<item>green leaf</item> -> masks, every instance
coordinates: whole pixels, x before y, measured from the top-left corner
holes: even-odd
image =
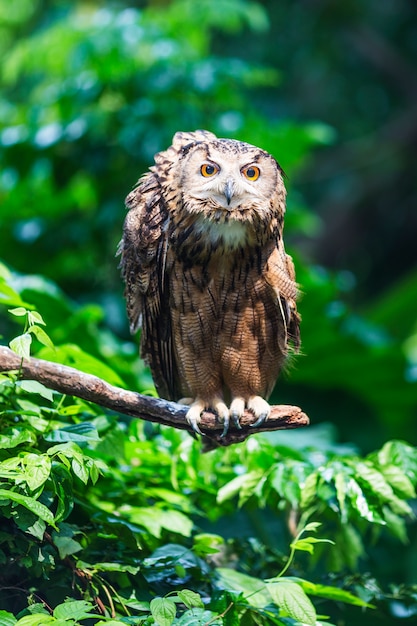
[[[32,326],[36,324],[46,325],[40,313],[34,310],[35,311],[28,311],[28,322],[30,326]]]
[[[210,610],[193,607],[192,609],[185,612],[180,618],[175,621],[176,626],[237,626],[241,623],[234,620],[235,621],[230,621],[230,611],[228,611],[223,619],[216,613]]]
[[[18,336],[11,340],[9,344],[10,349],[23,358],[30,358],[30,347],[32,342],[32,338],[29,333],[25,333]]]
[[[40,327],[36,325],[35,325],[28,327],[28,332],[33,334],[41,344],[51,349],[54,349],[54,345],[48,334]]]
[[[2,626],[15,626],[15,625],[17,621],[13,614],[3,610],[0,610],[0,622]]]
[[[127,626],[128,623],[125,621],[110,619],[110,620],[96,622],[94,626]]]
[[[150,608],[152,615],[156,622],[160,626],[171,626],[175,618],[176,614],[176,606],[172,599],[166,598],[154,598],[150,603]]]
[[[220,504],[227,500],[232,499],[235,495],[239,494],[239,506],[253,494],[255,488],[258,484],[264,474],[264,471],[256,470],[251,471],[236,477],[219,489],[217,496],[217,502]]]
[[[34,491],[40,487],[49,477],[51,470],[51,460],[48,456],[32,453],[24,454],[23,461],[26,481],[30,489]]]
[[[226,590],[236,591],[243,594],[250,604],[258,608],[264,608],[271,601],[264,581],[259,579],[236,571],[228,568],[217,568],[216,571],[218,577],[217,586]]]
[[[346,524],[348,517],[346,503],[346,496],[348,484],[350,476],[342,472],[338,472],[334,477],[335,483],[337,499],[339,504],[341,516],[341,521]]]
[[[266,585],[273,601],[280,609],[280,613],[283,612],[284,616],[289,617],[309,626],[316,626],[316,612],[313,605],[301,586],[296,583],[283,579],[276,582],[268,583]]]
[[[304,533],[309,532],[314,532],[320,528],[322,524],[319,522],[309,522],[302,528],[302,532]]]
[[[49,389],[39,382],[34,380],[25,380],[21,381],[18,381],[17,385],[23,390],[28,393],[33,393],[37,394],[46,399],[52,402],[53,400],[53,390]]]
[[[334,545],[334,541],[327,539],[322,539],[314,537],[306,537],[297,540],[291,543],[291,548],[297,550],[306,551],[313,555],[314,551],[314,544],[319,543],[329,543]]]
[[[11,500],[23,506],[47,523],[55,527],[54,517],[51,511],[44,505],[33,498],[28,497],[16,492],[9,490],[4,489],[0,489],[0,498],[3,498]]]
[[[81,544],[77,541],[69,537],[65,536],[61,537],[55,533],[54,540],[54,544],[57,548],[59,553],[60,558],[63,559],[67,556],[79,552],[82,548]]]
[[[392,489],[385,479],[382,473],[378,471],[367,463],[357,462],[355,465],[355,472],[358,480],[366,482],[370,489],[384,501],[389,501],[393,495]]]
[[[338,601],[357,606],[372,608],[372,606],[360,598],[354,595],[350,592],[336,587],[318,584],[302,579],[295,577],[291,577],[291,580],[299,584],[306,594],[322,597],[331,600]]]
[[[25,316],[28,312],[26,308],[22,307],[16,307],[18,308],[9,309],[8,312],[13,315],[18,317]]]
[[[25,309],[31,306],[31,305],[23,301],[20,295],[6,282],[10,279],[10,275],[8,276],[0,276],[0,303],[3,305],[19,305],[18,308],[22,308],[25,307]],[[4,264],[0,264],[0,272],[2,272],[5,268]]]
[[[381,471],[383,475],[386,480],[396,492],[400,494],[402,497],[411,499],[416,497],[416,492],[414,487],[410,479],[403,472],[400,468],[394,465],[390,464],[382,467]]]
[[[88,469],[84,461],[84,459],[80,460],[77,458],[73,458],[71,464],[72,469],[74,473],[84,484],[88,483],[89,474]]]
[[[179,511],[158,509],[157,507],[131,507],[125,506],[120,512],[128,516],[130,520],[146,528],[151,535],[158,538],[161,536],[161,530],[163,529],[180,534],[186,537],[191,536],[193,525],[192,520]]]
[[[388,527],[391,531],[403,544],[408,544],[409,540],[404,518],[403,516],[398,515],[394,512],[386,505],[383,510],[384,518],[386,522]]]
[[[77,566],[81,569],[90,569],[94,571],[124,572],[126,572],[135,575],[140,571],[140,566],[134,567],[136,566],[129,565],[122,563],[101,562],[92,564],[85,563],[82,561],[77,561]]]
[[[314,502],[317,497],[317,491],[318,473],[317,471],[310,474],[307,478],[301,490],[301,496],[300,505],[302,508],[306,508]]]
[[[358,512],[360,516],[370,522],[385,525],[385,522],[374,506],[368,502],[359,484],[352,478],[350,478],[347,485],[346,492],[354,509]]]
[[[181,601],[187,608],[191,608],[195,607],[204,608],[204,604],[202,601],[200,594],[199,594],[187,589],[182,589],[184,590],[179,591],[177,595]]]
[[[28,443],[32,444],[36,443],[36,437],[33,432],[23,427],[13,427],[2,430],[4,431],[0,435],[0,449],[10,449],[18,446],[24,443]]]
[[[52,443],[61,442],[71,442],[82,443],[95,441],[99,441],[99,436],[96,427],[90,422],[81,422],[81,423],[68,426],[60,429],[56,429],[46,435],[45,440]]]
[[[214,554],[220,552],[221,548],[225,542],[223,538],[218,535],[211,534],[205,533],[194,536],[194,540],[193,551],[198,555],[203,557],[209,554]]]
[[[15,626],[46,626],[50,624],[54,624],[56,626],[56,621],[54,617],[50,615],[44,615],[35,614],[33,615],[28,615],[21,618],[16,622]]]
[[[61,604],[60,604],[54,609],[53,614],[56,619],[67,620],[79,620],[87,618],[93,615],[94,609],[93,605],[89,602],[81,600],[68,600]]]

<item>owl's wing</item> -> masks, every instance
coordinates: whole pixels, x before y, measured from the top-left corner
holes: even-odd
[[[300,345],[300,326],[301,318],[296,306],[296,300],[298,292],[297,284],[295,281],[295,271],[293,261],[291,256],[285,253],[285,259],[288,276],[292,283],[291,293],[287,296],[288,318],[288,322],[287,329],[289,337],[292,342],[294,349],[298,352]]]
[[[141,355],[150,366],[155,384],[159,394],[168,399],[176,399],[175,365],[172,347],[172,338],[168,289],[166,269],[167,257],[167,237],[166,232],[169,219],[158,175],[154,172],[150,172],[141,179],[138,185],[127,197],[126,204],[129,209],[124,226],[123,238],[120,245],[122,275],[125,281],[125,295],[127,303],[127,310],[131,331],[135,332],[141,325]]]
[[[300,346],[300,323],[301,319],[296,306],[296,302],[298,294],[298,287],[295,278],[295,271],[293,262],[291,256],[285,253],[284,245],[281,238],[270,256],[267,270],[264,277],[268,283],[274,290],[286,330],[285,343],[282,347],[283,351],[286,351],[288,347],[287,340],[291,341],[293,350],[298,351]]]
[[[171,212],[175,212],[180,198],[180,190],[177,183],[176,168],[187,147],[199,142],[216,139],[215,135],[207,131],[200,130],[193,132],[179,132],[175,134],[172,145],[166,150],[155,155],[155,164],[127,197],[126,204],[129,211],[125,221],[123,238],[120,245],[122,275],[125,281],[125,295],[127,302],[127,310],[131,331],[135,332],[141,325],[141,355],[150,366],[155,386],[162,397],[176,401],[181,396],[173,347],[170,311],[170,299],[167,268],[169,264],[168,233]]]

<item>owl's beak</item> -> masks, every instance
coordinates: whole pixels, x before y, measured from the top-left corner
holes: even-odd
[[[224,190],[224,194],[227,201],[227,204],[230,205],[230,203],[234,194],[234,183],[233,179],[228,179],[225,186]]]

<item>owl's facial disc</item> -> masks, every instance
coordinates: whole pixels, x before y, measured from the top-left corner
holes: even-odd
[[[271,198],[276,192],[280,176],[276,161],[268,154],[250,145],[232,140],[219,140],[208,143],[202,142],[193,146],[179,162],[179,174],[184,203],[188,210],[194,213],[204,211],[207,218],[219,220],[222,214],[229,219],[241,221],[251,211],[261,215],[269,210]]]
[[[216,202],[221,209],[232,210],[236,208],[244,202],[246,203],[254,200],[258,200],[263,196],[257,188],[256,183],[261,175],[261,171],[259,167],[254,165],[246,165],[240,168],[238,163],[227,164],[224,168],[219,164],[210,161],[202,163],[199,169],[200,176],[201,176],[198,190],[194,197],[204,200],[211,200]]]

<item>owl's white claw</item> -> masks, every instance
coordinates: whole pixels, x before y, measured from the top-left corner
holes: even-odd
[[[254,415],[257,419],[250,427],[257,427],[263,424],[267,419],[270,413],[270,405],[262,397],[258,396],[251,396],[247,402],[247,407]]]

